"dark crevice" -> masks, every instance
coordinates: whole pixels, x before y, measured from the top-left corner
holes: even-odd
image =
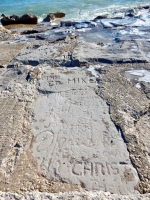
[[[49,94],[58,93],[56,92],[50,91],[37,89],[39,93],[45,94]]]
[[[127,165],[129,163],[125,162],[119,162],[119,164],[123,165]]]
[[[22,146],[18,143],[16,143],[14,147],[19,148]]]
[[[26,79],[28,82],[30,78],[30,72],[28,72]]]

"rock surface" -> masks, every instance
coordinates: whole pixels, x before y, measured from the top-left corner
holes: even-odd
[[[21,49],[27,45],[23,44],[19,43],[21,44],[0,44],[0,67],[7,67],[7,66],[14,58],[15,57],[17,56]]]
[[[107,200],[134,200],[132,199],[137,200],[141,199],[144,200],[149,200],[150,196],[149,194],[141,195],[136,195],[138,196],[132,195],[124,195],[110,194],[109,192],[105,193],[101,191],[100,192],[96,191],[88,192],[90,191],[86,191],[84,192],[78,192],[60,193],[53,194],[47,193],[42,193],[38,192],[26,193],[24,195],[20,195],[13,193],[0,193],[1,200],[3,200],[7,198],[7,200],[19,200],[17,199],[24,200],[34,200],[32,199],[38,200],[36,199],[40,200],[44,199],[45,200],[55,200],[59,199],[66,200],[92,200],[90,199],[95,200],[95,199],[102,200],[100,199]]]
[[[150,26],[146,17],[150,15],[146,8],[145,21],[135,18],[114,19],[110,18],[93,21],[73,22],[67,22],[60,26],[48,23],[40,24],[26,32],[13,30],[9,34],[2,33],[0,43],[1,50],[0,65],[0,115],[1,119],[0,126],[0,192],[0,198],[5,199],[103,199],[150,199],[149,194],[143,193],[150,193],[150,147],[149,143],[150,137],[149,131],[150,109],[150,61],[149,32]]]
[[[58,69],[53,69],[46,67],[45,75],[38,83],[38,89],[41,94],[47,94],[46,96],[40,95],[38,99],[35,101],[34,112],[34,121],[32,128],[33,133],[35,137],[35,143],[33,146],[33,155],[39,159],[38,166],[42,168],[43,172],[50,180],[67,182],[68,183],[81,184],[85,188],[91,190],[99,189],[105,191],[109,191],[113,193],[120,193],[125,194],[130,193],[134,193],[134,188],[138,181],[138,177],[130,162],[128,153],[124,144],[121,138],[121,133],[119,134],[111,120],[108,113],[108,107],[102,99],[98,98],[94,91],[96,84],[95,77],[88,76],[85,70],[79,69],[72,70],[57,68]],[[122,147],[118,153],[116,150]],[[125,165],[121,163],[126,163]]]
[[[24,15],[20,17],[15,15],[8,17],[10,16],[5,16],[3,13],[2,17],[3,17],[1,20],[2,25],[4,26],[12,24],[37,24],[38,19],[35,15],[31,14],[24,14]]]

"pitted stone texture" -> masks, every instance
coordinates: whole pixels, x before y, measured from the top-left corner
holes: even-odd
[[[22,195],[19,195],[15,193],[4,193],[0,192],[0,196],[1,200],[6,200],[7,197],[7,200],[43,200],[41,199],[48,200],[61,200],[59,199],[66,200],[149,200],[150,198],[150,194],[146,194],[142,195],[138,194],[139,195],[124,195],[110,194],[109,192],[95,191],[84,191],[82,192],[72,192],[66,193],[68,192],[62,193],[56,193],[54,194],[50,193],[32,192],[28,193],[28,192]]]
[[[123,63],[133,63],[138,62],[140,63],[145,62],[149,62],[149,60],[146,56],[146,53],[143,51],[142,46],[143,48],[142,42],[138,42],[138,45],[135,40],[131,41],[127,41],[123,40],[124,41],[108,44],[105,46],[101,46],[94,43],[90,43],[83,41],[84,42],[79,42],[77,46],[74,48],[73,53],[73,57],[80,61],[80,63],[106,63],[110,64]],[[147,41],[147,45],[148,47],[148,43]]]
[[[34,120],[32,128],[35,139],[33,145],[33,155],[37,158],[39,169],[49,180],[60,181],[74,184],[78,184],[87,189],[94,189],[124,194],[125,193],[135,193],[134,187],[138,181],[137,173],[131,164],[127,150],[120,133],[116,129],[110,118],[108,111],[108,108],[104,101],[96,95],[94,90],[96,85],[95,77],[87,75],[85,69],[78,69],[74,70],[59,68],[56,69],[47,67],[46,72],[42,79],[38,84],[38,90],[42,93],[35,102],[34,111]]]
[[[150,139],[150,133],[149,135],[150,126],[150,114],[149,112],[147,113],[141,117],[139,121],[137,122],[136,127],[137,132],[140,138],[143,142],[146,149],[148,153],[147,159],[148,158],[150,164],[150,141],[149,143]],[[149,175],[150,177],[150,174]]]
[[[24,46],[25,48],[25,44],[0,44],[0,67],[6,67],[19,53]]]
[[[150,173],[149,150],[149,143],[146,141],[149,141],[149,119],[148,115],[149,111],[149,100],[141,89],[135,87],[134,79],[131,83],[132,78],[127,80],[124,76],[124,71],[126,68],[126,71],[133,67],[137,69],[142,67],[138,64],[133,66],[132,65],[126,66],[118,66],[114,65],[113,67],[105,66],[106,73],[100,75],[100,83],[98,88],[98,93],[101,97],[107,101],[110,106],[110,113],[113,121],[116,125],[122,132],[122,135],[126,143],[129,152],[130,158],[136,169],[137,170],[140,181],[136,188],[138,189],[140,193],[148,193],[150,190]],[[143,70],[146,70],[146,66],[143,66]]]
[[[23,102],[19,102],[15,99],[11,98],[2,98],[4,99],[0,99],[0,139],[0,166],[2,165],[3,159],[7,159],[7,157],[9,153],[12,149],[21,136],[22,125],[23,119],[23,114],[22,112],[24,107],[24,103]]]

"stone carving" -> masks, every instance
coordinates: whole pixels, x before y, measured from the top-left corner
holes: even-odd
[[[104,101],[95,94],[94,88],[96,84],[95,77],[87,77],[84,69],[73,70],[57,68],[50,68],[46,71],[46,75],[38,82],[38,90],[47,95],[40,95],[35,103],[34,112],[35,113],[33,126],[32,127],[33,133],[36,139],[33,145],[33,155],[37,157],[39,168],[46,176],[50,180],[58,181],[62,180],[67,183],[80,184],[88,189],[100,189],[113,192],[126,193],[134,192],[134,187],[137,183],[138,177],[135,170],[130,163],[129,156],[124,143],[121,137],[121,133],[117,131],[108,114],[108,108]],[[124,171],[129,168],[135,179],[128,181],[122,181],[124,176]],[[111,131],[110,132],[106,126],[106,121],[109,126]],[[120,165],[121,161],[127,163],[126,165]],[[92,83],[88,80],[93,78]],[[120,188],[120,183],[123,186]],[[60,83],[56,84],[59,80]]]

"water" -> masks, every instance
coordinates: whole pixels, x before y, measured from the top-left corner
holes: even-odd
[[[11,15],[13,14],[22,15],[25,13],[32,13],[43,17],[47,14],[51,12],[62,11],[66,13],[66,18],[69,19],[92,19],[100,14],[112,11],[121,9],[121,8],[134,6],[141,5],[146,5],[150,4],[150,0],[0,0],[0,14],[4,13],[5,14]]]

